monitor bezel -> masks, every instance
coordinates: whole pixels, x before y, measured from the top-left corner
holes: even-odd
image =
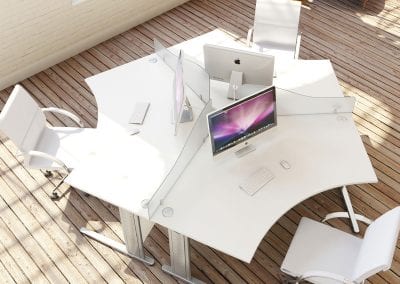
[[[277,126],[277,111],[276,94],[276,90],[275,86],[270,86],[263,89],[230,104],[212,112],[207,115],[207,119],[208,131],[212,149],[212,153],[214,157],[220,154],[231,150],[243,144],[247,145],[253,138],[258,136],[264,133],[272,128]],[[268,127],[261,131],[248,136],[243,140],[236,140],[233,145],[220,151],[216,152],[215,145],[215,141],[212,135],[211,130],[212,125],[211,119],[212,117],[228,110],[244,102],[252,99],[265,93],[273,90],[273,100],[275,105],[274,109],[274,123]]]

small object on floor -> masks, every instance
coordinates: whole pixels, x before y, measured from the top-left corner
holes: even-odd
[[[47,178],[51,177],[52,175],[53,177],[53,173],[50,171],[46,170],[44,173],[44,176]]]

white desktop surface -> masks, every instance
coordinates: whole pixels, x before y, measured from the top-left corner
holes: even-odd
[[[245,261],[250,262],[261,240],[274,223],[289,209],[314,194],[339,186],[350,184],[377,182],[376,177],[353,121],[351,114],[327,114],[323,115],[279,116],[277,127],[260,136],[257,144],[257,150],[239,159],[233,155],[214,161],[211,154],[210,143],[206,141],[183,173],[151,220],[170,229]],[[172,72],[164,65],[155,64],[148,61],[156,55],[150,55],[92,77],[86,80],[96,97],[99,115],[98,128],[108,131],[114,128],[140,128],[141,132],[133,139],[132,148],[137,147],[139,140],[143,141],[151,154],[147,156],[146,151],[132,161],[140,171],[131,170],[123,161],[124,173],[118,173],[113,164],[102,158],[92,162],[89,157],[87,164],[81,167],[79,175],[73,172],[67,182],[78,188],[113,204],[143,216],[143,211],[138,209],[143,197],[148,196],[158,188],[156,184],[163,179],[167,171],[171,167],[184,143],[172,139],[172,126],[165,123],[167,112],[171,111],[165,104],[170,98],[172,87]],[[308,96],[327,97],[338,97],[343,96],[329,61],[305,61],[299,60],[278,67],[274,84],[281,88],[296,91]],[[201,63],[203,43],[223,44],[233,47],[244,46],[221,31],[214,31],[173,47],[172,50],[184,49],[185,53]],[[261,166],[266,166],[276,177],[252,197],[238,188],[240,181]],[[143,126],[125,125],[132,111],[132,106],[136,100],[152,102]],[[227,84],[219,82],[211,82],[211,97],[216,108],[231,102],[225,98]],[[174,213],[172,217],[163,217],[161,211],[166,206],[173,207]],[[133,189],[140,188],[144,183],[148,189],[144,195],[137,195]],[[152,181],[135,182],[135,176],[152,176]],[[291,165],[291,169],[285,170],[279,164],[281,160],[287,160]],[[91,177],[86,175],[89,168],[91,174],[99,179],[95,182],[89,182]],[[121,176],[127,176],[132,183],[120,182]],[[183,138],[189,131],[190,126],[182,132]],[[142,163],[148,164],[149,168],[140,169]],[[132,149],[132,156],[137,155],[138,149]],[[118,184],[128,184],[118,189]]]
[[[120,133],[97,143],[93,147],[92,151],[71,173],[66,179],[65,182],[88,193],[135,214],[147,218],[148,214],[143,208],[141,204],[143,200],[150,199],[152,195],[161,183],[164,177],[168,172],[171,165],[174,161],[174,157],[168,155],[175,152],[172,148],[171,152],[163,153],[145,141],[138,135],[133,136],[123,135]]]
[[[171,169],[182,149],[197,118],[203,107],[203,103],[190,89],[186,88],[186,94],[190,100],[195,117],[193,121],[178,125],[177,135],[174,137],[174,125],[172,121],[173,77],[174,72],[160,60],[155,63],[149,62],[147,57],[138,60],[88,78],[87,82],[95,95],[98,106],[98,121],[97,130],[102,132],[102,136],[107,137],[94,143],[92,153],[78,165],[64,181],[70,185],[142,217],[148,218],[147,210],[143,209],[143,201],[150,199],[157,190]],[[149,109],[142,125],[128,123],[131,116],[136,102],[150,102]],[[140,133],[129,136],[129,130],[139,129]]]

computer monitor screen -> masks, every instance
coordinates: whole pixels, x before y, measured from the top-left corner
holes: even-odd
[[[215,45],[207,44],[204,47],[204,63],[206,72],[209,74],[211,79],[227,82],[229,83],[231,79],[232,71],[243,72],[242,84],[251,84],[267,86],[271,86],[273,82],[274,68],[274,57],[270,55],[225,47]]]
[[[235,146],[240,144],[257,135],[277,125],[276,102],[275,87],[270,87],[240,100],[232,104],[214,112],[208,114],[208,123],[213,155],[216,155]]]

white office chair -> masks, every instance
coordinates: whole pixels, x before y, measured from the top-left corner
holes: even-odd
[[[298,58],[301,36],[298,32],[299,21],[301,8],[301,2],[290,0],[257,0],[256,5],[254,22],[254,26],[249,29],[247,37],[247,45],[250,46],[252,41],[253,48],[259,51],[274,55],[278,61],[282,57],[287,57],[291,59],[296,59]]]
[[[52,127],[46,125],[45,112],[53,112],[68,116],[80,126],[83,126],[78,117],[68,111],[53,107],[41,109],[27,91],[21,85],[16,85],[0,114],[0,130],[16,144],[24,157],[24,163],[25,167],[45,170],[47,174],[54,170],[63,170],[68,174],[73,167],[77,164],[82,156],[88,154],[89,150],[88,146],[93,142],[95,129],[70,127]],[[55,199],[59,197],[57,190],[65,178],[55,187],[50,198]]]
[[[381,216],[373,222],[367,229],[363,240],[357,237],[308,218],[303,217],[293,238],[286,256],[280,269],[285,273],[297,278],[293,282],[298,283],[304,280],[314,283],[363,283],[364,280],[378,272],[390,269],[399,234],[400,224],[400,207],[396,207]]]

